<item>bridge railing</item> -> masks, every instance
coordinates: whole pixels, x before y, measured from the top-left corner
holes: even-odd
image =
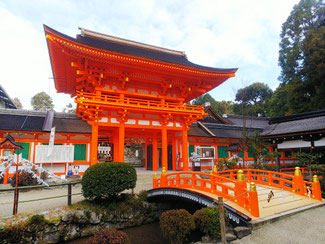
[[[300,195],[309,196],[312,198],[319,200],[322,200],[319,180],[316,174],[313,178],[313,182],[304,181],[300,168],[296,166],[295,170],[294,175],[292,175],[270,171],[255,169],[246,169],[242,170],[244,175],[247,182],[253,182],[257,184],[278,188],[290,191]],[[227,178],[232,179],[237,179],[237,170],[218,171],[214,170],[214,174]]]
[[[291,191],[297,194],[311,197],[318,200],[322,200],[320,184],[317,176],[313,176],[313,182],[304,181],[304,180],[299,167],[296,167],[294,175],[290,175],[276,172],[254,169],[218,171],[215,169],[210,174],[198,172],[179,172],[167,174],[165,168],[163,168],[161,178],[157,178],[156,174],[154,175],[153,188],[183,188],[191,190],[192,189],[199,192],[215,194],[231,201],[246,209],[248,211],[255,217],[259,217],[259,211],[258,198],[255,184],[263,185]],[[250,190],[247,189],[247,183],[250,183]]]
[[[254,216],[258,217],[259,215],[257,194],[255,184],[253,183],[248,192],[247,186],[244,180],[244,175],[239,176],[239,180],[230,179],[225,177],[219,176],[211,172],[210,174],[205,173],[193,172],[180,172],[167,174],[164,168],[160,179],[155,176],[153,182],[153,188],[183,188],[191,190],[192,189],[197,191],[195,192],[209,193],[221,196],[235,203],[249,211]]]

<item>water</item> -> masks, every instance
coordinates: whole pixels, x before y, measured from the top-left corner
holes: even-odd
[[[168,240],[164,238],[160,229],[159,224],[160,223],[155,223],[151,224],[148,224],[136,227],[121,230],[127,234],[132,244],[163,244],[168,243]],[[66,243],[73,244],[86,244],[89,237],[85,238],[74,240]]]

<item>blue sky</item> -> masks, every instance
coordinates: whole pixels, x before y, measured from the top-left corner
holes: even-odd
[[[234,100],[237,89],[241,88],[256,82],[262,82],[267,84],[274,90],[279,84],[278,78],[280,71],[278,64],[278,54],[281,26],[299,0],[210,0],[166,0],[162,1],[138,0],[97,1],[71,0],[31,0],[27,1],[11,0],[1,0],[0,5],[0,82],[12,98],[17,97],[21,100],[25,109],[31,109],[30,98],[38,92],[44,91],[50,94],[54,101],[56,111],[62,111],[63,107],[73,100],[68,95],[56,93],[52,78],[52,73],[43,28],[43,23],[67,35],[74,36],[79,33],[78,26],[99,32],[141,42],[182,51],[186,53],[189,60],[195,63],[212,67],[227,68],[239,68],[235,78],[230,79],[209,93],[217,100]]]

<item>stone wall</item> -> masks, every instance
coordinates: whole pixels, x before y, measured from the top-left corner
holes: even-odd
[[[56,243],[63,241],[71,240],[92,235],[104,227],[122,229],[130,227],[138,226],[143,224],[152,223],[159,220],[161,213],[158,209],[156,204],[144,202],[140,209],[128,208],[124,211],[118,210],[119,211],[96,212],[85,209],[68,210],[60,216],[53,219],[48,219],[38,222],[27,222],[23,228],[21,229],[23,233],[19,233],[22,238],[21,240],[13,243]],[[5,229],[4,226],[2,231],[0,228],[0,234]]]

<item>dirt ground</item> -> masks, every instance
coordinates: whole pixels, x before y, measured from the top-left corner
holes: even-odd
[[[243,239],[232,242],[234,244],[292,244],[325,244],[325,207],[318,207],[320,208],[311,209],[294,215],[262,227],[261,229],[254,230],[252,234],[243,238]]]

